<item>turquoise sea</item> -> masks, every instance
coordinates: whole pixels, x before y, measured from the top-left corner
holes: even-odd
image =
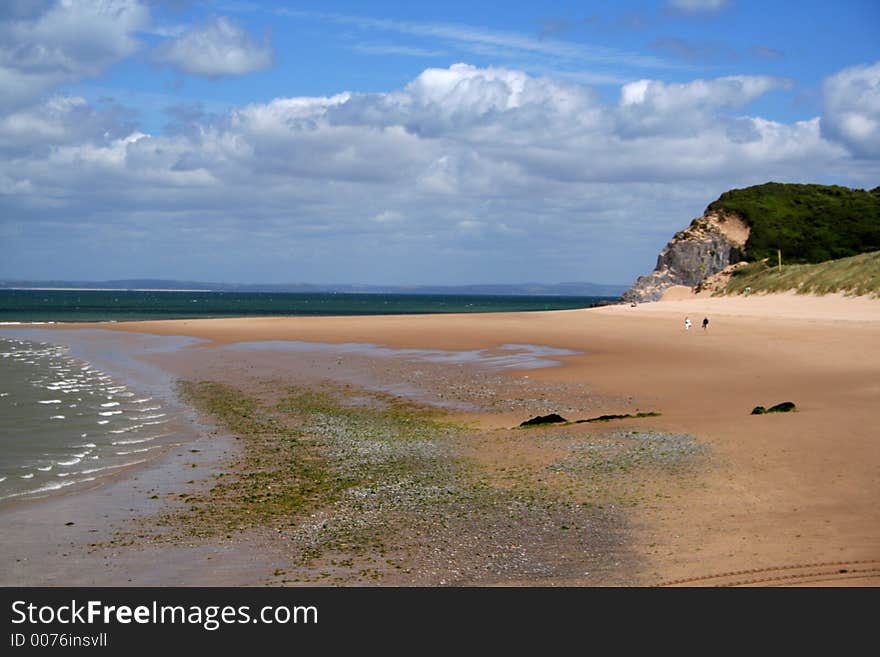
[[[322,293],[267,293],[95,290],[0,290],[0,322],[80,322],[247,316],[314,315],[353,315],[502,312],[535,311],[582,308],[613,299],[608,297],[523,296],[387,294]]]

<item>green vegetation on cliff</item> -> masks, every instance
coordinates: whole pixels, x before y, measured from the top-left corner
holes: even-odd
[[[816,264],[801,264],[783,265],[781,270],[762,262],[752,263],[734,272],[724,293],[732,294],[751,293],[771,293],[792,290],[805,294],[823,294],[835,292],[843,292],[850,295],[871,295],[880,298],[880,251]]]
[[[774,263],[780,248],[785,263],[817,263],[880,250],[880,186],[870,191],[850,189],[845,187],[810,184],[771,183],[727,191],[708,207],[707,211],[727,210],[740,214],[752,229],[745,248],[747,260],[754,261],[771,258]]]

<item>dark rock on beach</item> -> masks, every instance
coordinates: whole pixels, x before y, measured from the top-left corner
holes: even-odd
[[[553,413],[543,416],[537,416],[523,422],[519,425],[520,427],[540,425],[546,424],[563,423],[567,422],[567,420],[558,414]]]
[[[639,412],[635,414],[608,414],[597,416],[592,418],[577,420],[576,423],[583,423],[604,422],[612,420],[651,417],[661,416],[660,412]]]
[[[758,406],[753,409],[751,413],[753,415],[757,415],[769,413],[778,413],[791,412],[797,409],[794,402],[786,401],[771,407],[768,409],[762,406]]]

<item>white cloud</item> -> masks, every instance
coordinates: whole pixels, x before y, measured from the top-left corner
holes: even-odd
[[[73,96],[54,96],[37,105],[13,111],[0,116],[0,154],[6,158],[29,153],[33,157],[46,152],[51,147],[91,140],[101,140],[118,137],[132,129],[132,124],[127,121],[127,115],[120,108],[112,107],[99,111],[89,106],[84,98]]]
[[[53,2],[13,3],[0,9],[0,90],[0,111],[23,106],[59,84],[97,75],[110,65],[134,53],[140,45],[134,34],[149,23],[149,10],[137,0],[58,0]]]
[[[845,145],[856,155],[867,158],[880,157],[880,61],[871,65],[848,68],[826,79],[824,86],[824,113],[822,119],[822,130],[829,138],[838,140]]]
[[[709,80],[697,80],[686,83],[670,84],[655,80],[640,80],[622,86],[619,104],[622,134],[635,135],[658,132],[697,133],[705,129],[707,122],[717,122],[717,109],[741,109],[760,96],[774,89],[788,89],[792,86],[789,80],[765,76],[730,76]]]
[[[409,194],[528,197],[537,189],[545,193],[567,190],[574,194],[578,184],[609,181],[646,182],[698,179],[777,166],[801,166],[805,156],[825,162],[838,156],[840,149],[820,138],[817,121],[787,125],[748,116],[719,116],[719,109],[738,108],[781,83],[770,78],[722,78],[675,85],[643,80],[623,87],[618,105],[603,104],[591,91],[571,83],[529,76],[523,72],[458,64],[445,69],[428,69],[401,89],[383,94],[340,94],[330,97],[280,98],[269,103],[244,106],[189,133],[129,142],[116,135],[110,144],[93,133],[79,135],[81,143],[54,149],[55,161],[81,159],[81,174],[87,176],[89,165],[120,165],[120,173],[154,171],[156,180],[188,179],[189,172],[200,170],[226,185],[262,189],[261,185],[285,184],[288,191],[316,198],[348,185],[403,186]],[[0,125],[0,135],[55,139],[63,118],[84,111],[82,99],[58,99],[37,113],[16,115]],[[370,216],[394,211],[411,217],[401,208],[382,206]],[[687,116],[685,132],[678,125]]]
[[[624,106],[649,106],[652,110],[665,112],[674,111],[686,107],[742,107],[761,95],[775,88],[790,88],[791,83],[783,79],[764,76],[730,76],[709,80],[698,80],[681,84],[669,84],[654,80],[642,80],[624,85],[621,92],[620,104]]]
[[[748,102],[787,84],[775,78],[740,76],[671,84],[649,79],[622,86],[619,101],[608,103],[583,86],[513,70],[460,65],[427,70],[399,89],[384,93],[285,98],[240,107],[221,117],[194,118],[185,134],[149,135],[127,130],[117,116],[90,108],[79,98],[57,98],[34,110],[15,113],[0,123],[0,148],[8,144],[9,156],[0,159],[0,218],[23,241],[50,225],[69,253],[89,252],[109,234],[137,234],[145,253],[160,248],[182,267],[209,260],[198,255],[208,239],[214,259],[222,256],[227,278],[274,268],[288,280],[391,282],[473,281],[480,271],[493,273],[494,280],[574,280],[599,276],[607,281],[627,281],[651,266],[658,247],[725,189],[774,180],[805,182],[870,180],[877,175],[877,161],[853,159],[842,145],[824,138],[826,118],[786,124],[748,115]],[[14,256],[0,271],[24,267],[23,256]],[[846,76],[828,82],[832,93]]]
[[[158,62],[172,65],[189,74],[211,77],[242,75],[267,68],[272,65],[273,59],[272,49],[267,38],[261,43],[255,43],[244,29],[225,17],[217,17],[210,20],[205,24],[194,28],[176,38],[164,42],[157,47],[154,53],[154,59]]]
[[[564,130],[570,131],[601,120],[598,103],[593,93],[581,86],[560,81],[533,77],[521,71],[496,68],[479,68],[465,64],[455,64],[445,69],[432,68],[426,70],[402,89],[390,93],[354,96],[347,102],[328,111],[328,119],[335,124],[357,124],[381,127],[400,126],[408,132],[426,139],[445,137],[463,142],[490,143],[495,141],[520,143],[537,138],[546,131],[562,126]]]

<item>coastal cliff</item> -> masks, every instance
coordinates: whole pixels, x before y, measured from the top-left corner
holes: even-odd
[[[880,251],[880,186],[867,191],[831,185],[770,183],[725,192],[685,229],[676,234],[659,255],[655,271],[641,278],[621,297],[624,302],[658,301],[668,287],[682,285],[701,290],[718,290],[724,288],[732,275],[740,275],[735,271],[749,262],[754,263],[781,258],[786,265],[815,264]]]
[[[708,210],[703,216],[695,218],[687,228],[675,234],[659,254],[655,270],[650,274],[639,277],[635,283],[622,297],[623,302],[636,303],[660,300],[667,288],[679,285],[696,287],[709,277],[744,259],[745,247],[750,231],[749,226],[739,214],[724,210]]]

